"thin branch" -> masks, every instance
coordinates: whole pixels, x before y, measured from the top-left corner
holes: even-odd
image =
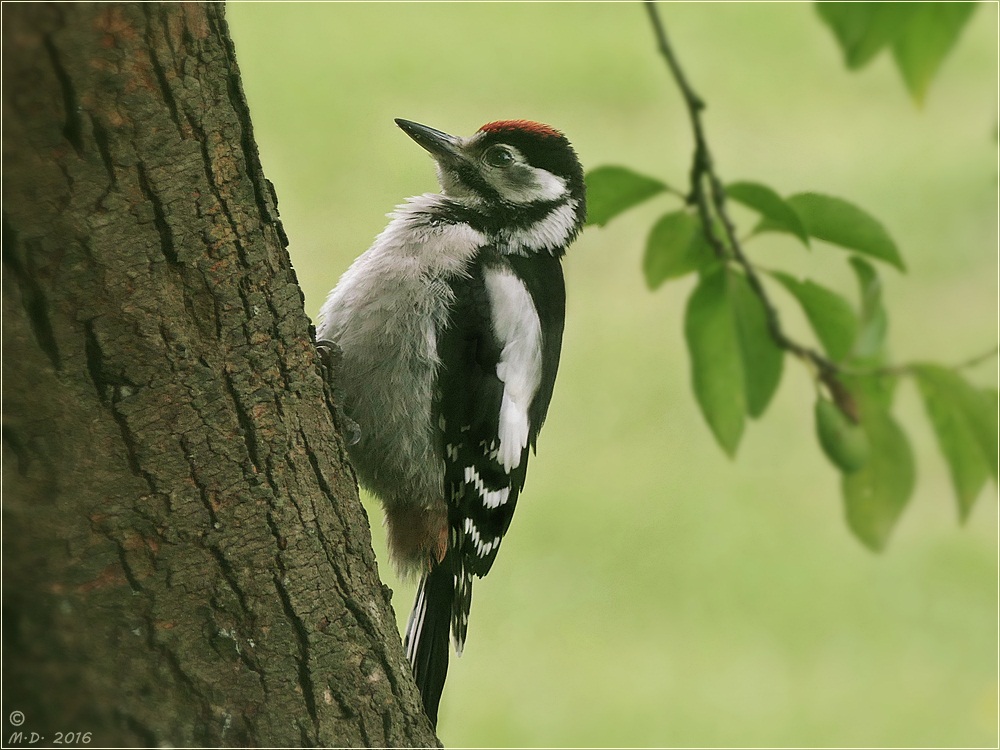
[[[695,141],[695,153],[690,175],[691,192],[685,199],[697,208],[706,236],[719,260],[727,258],[729,253],[722,239],[716,234],[709,207],[709,202],[704,189],[704,177],[712,173],[711,155],[706,142],[699,112],[706,106],[703,101],[690,86],[672,50],[654,3],[647,0],[645,5],[656,35],[660,51],[666,60],[671,73],[683,96],[690,118]]]
[[[814,365],[823,379],[831,378],[839,369],[835,363],[817,351],[790,338],[782,328],[777,310],[767,294],[754,267],[746,256],[732,220],[726,208],[724,187],[715,172],[711,155],[705,136],[701,116],[706,104],[690,85],[675,55],[654,1],[647,0],[644,4],[650,18],[659,48],[680,91],[689,114],[695,142],[695,151],[690,174],[691,193],[687,200],[696,206],[707,238],[720,259],[730,258],[742,268],[751,288],[764,306],[768,329],[777,346]],[[723,229],[725,240],[716,233],[716,218]]]
[[[691,189],[685,200],[697,209],[705,235],[720,261],[732,260],[742,269],[752,290],[764,307],[769,334],[777,346],[815,367],[818,379],[827,385],[842,408],[849,413],[855,412],[850,395],[839,381],[838,375],[863,376],[886,375],[904,375],[912,372],[912,365],[904,364],[862,369],[835,363],[815,349],[802,344],[789,337],[782,328],[777,310],[764,288],[757,270],[745,254],[734,224],[727,211],[725,190],[715,171],[710,150],[705,137],[701,114],[706,107],[705,102],[692,88],[675,55],[654,1],[645,0],[644,4],[654,31],[659,49],[682,96],[690,119],[695,145],[690,177]],[[971,368],[998,355],[998,346],[954,366],[955,370]],[[723,233],[721,237],[718,231],[720,225]]]
[[[1000,346],[995,346],[990,349],[982,353],[955,365],[953,369],[959,370],[972,368],[981,364],[989,360],[997,357],[1000,352]]]
[[[836,364],[835,374],[857,377],[892,376],[892,377],[909,376],[914,374],[919,364],[915,362],[908,362],[892,365],[856,367],[849,364]],[[967,359],[954,364],[941,366],[957,372],[975,367],[997,357],[1000,352],[1000,347],[994,346],[988,350]]]

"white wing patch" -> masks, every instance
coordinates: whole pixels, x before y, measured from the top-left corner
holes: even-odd
[[[505,200],[514,203],[526,203],[553,201],[557,200],[567,194],[567,184],[566,180],[546,170],[525,164],[516,164],[512,169],[516,169],[527,175],[528,179],[516,185],[510,183],[509,178],[499,175],[487,175],[486,178]]]
[[[506,487],[496,490],[488,490],[485,486],[485,484],[481,477],[473,466],[465,467],[464,478],[465,482],[472,484],[476,491],[483,505],[488,508],[496,508],[507,502],[509,496],[510,488]]]
[[[493,537],[493,540],[488,542],[484,540],[472,519],[467,517],[464,524],[464,529],[468,537],[472,542],[475,547],[477,554],[482,558],[487,557],[493,549],[499,547],[501,540],[500,536]]]
[[[489,299],[493,329],[503,346],[496,373],[504,385],[499,417],[499,442],[498,460],[508,472],[519,466],[523,450],[527,446],[529,434],[528,410],[537,391],[541,377],[542,341],[540,321],[531,296],[524,284],[511,270],[502,269],[487,269],[484,278]]]

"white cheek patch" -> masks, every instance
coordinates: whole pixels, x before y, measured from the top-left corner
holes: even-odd
[[[493,329],[503,346],[497,369],[497,376],[504,384],[499,417],[499,437],[498,460],[508,472],[519,466],[529,438],[529,408],[538,388],[541,376],[542,342],[540,321],[532,299],[522,281],[508,269],[493,269],[486,272],[485,283],[490,302]]]
[[[567,194],[566,180],[546,170],[524,164],[520,164],[509,168],[519,172],[517,181],[512,181],[506,172],[498,171],[486,178],[505,201],[519,204],[524,203],[556,201]]]
[[[566,180],[543,169],[532,167],[531,169],[534,174],[536,182],[536,186],[535,197],[531,200],[544,201],[554,201],[564,196],[567,191],[567,185]]]

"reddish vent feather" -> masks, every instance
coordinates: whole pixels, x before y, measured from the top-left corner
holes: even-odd
[[[548,125],[528,120],[503,120],[487,123],[480,128],[480,132],[498,133],[509,132],[525,132],[547,137],[563,137],[562,133]]]

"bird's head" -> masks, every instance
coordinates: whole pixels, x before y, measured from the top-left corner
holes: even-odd
[[[530,207],[556,206],[573,201],[581,225],[585,215],[585,197],[583,169],[571,144],[561,132],[547,125],[527,120],[505,120],[488,123],[468,138],[450,135],[430,127],[402,119],[395,119],[396,124],[433,156],[437,164],[439,182],[445,195],[456,199],[473,201],[483,207],[505,212],[524,210]]]

